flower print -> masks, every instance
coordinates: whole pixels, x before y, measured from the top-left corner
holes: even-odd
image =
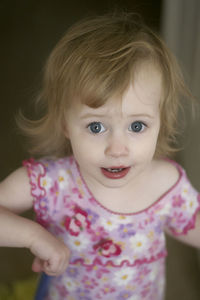
[[[136,268],[127,267],[120,269],[121,270],[115,272],[114,275],[114,280],[116,283],[116,284],[121,286],[126,285],[132,280],[133,282],[133,277],[134,277],[136,272],[135,269]]]
[[[163,239],[165,238],[164,236],[164,232],[162,235],[160,235],[159,239],[155,239],[151,244],[150,248],[148,250],[148,255],[153,255],[153,256],[160,251],[161,251],[163,250],[163,246],[165,243]]]
[[[66,277],[64,277],[62,281],[63,286],[67,289],[67,291],[71,292],[72,291],[76,290],[76,289],[78,285],[78,284],[74,279]]]
[[[187,198],[189,195],[190,185],[186,182],[183,186],[181,191],[181,195],[183,198]]]
[[[64,222],[65,227],[70,234],[74,236],[78,236],[80,233],[82,231],[87,228],[90,228],[90,221],[88,220],[88,216],[87,212],[76,206],[74,209],[74,215],[71,217],[67,216],[65,219],[65,224]]]
[[[37,213],[37,215],[38,215],[42,216],[47,214],[46,213],[48,209],[48,199],[46,198],[40,198],[39,200],[35,200],[34,204],[34,208]]]
[[[38,223],[39,223],[45,227],[47,227],[48,223],[49,223],[50,219],[48,215],[48,208],[47,204],[48,202],[47,198],[42,198],[38,200],[35,200],[34,205],[34,209],[36,213],[36,218]]]
[[[99,266],[101,265],[90,265],[86,267],[87,272],[90,272],[95,271],[95,276],[99,279],[101,279],[104,274],[108,274],[110,273],[109,268],[104,267],[106,268]]]
[[[136,232],[135,231],[133,228],[133,225],[131,224],[121,224],[119,227],[119,234],[121,238],[124,238],[129,237],[135,235]]]
[[[93,249],[98,252],[101,256],[108,257],[116,256],[120,255],[121,251],[121,249],[119,245],[115,244],[112,240],[106,239],[101,239],[100,242],[93,246]]]
[[[185,200],[180,196],[182,195],[177,195],[173,197],[172,206],[175,207],[181,207],[185,202]]]
[[[111,217],[111,218],[108,219],[102,218],[101,222],[103,227],[105,228],[105,230],[111,231],[117,228],[118,226],[118,224],[115,219]]]
[[[184,224],[186,220],[185,216],[184,216],[183,212],[176,211],[175,210],[171,219],[172,226],[174,225],[176,226],[177,224],[181,225],[179,224]]]
[[[116,289],[108,284],[106,284],[106,286],[105,284],[101,290],[104,295],[109,294],[110,294],[116,291]]]
[[[159,268],[158,264],[152,264],[151,269],[151,270],[148,277],[150,281],[155,282],[156,278],[158,278],[159,273],[160,269],[160,266]]]
[[[88,294],[90,293],[90,291],[86,289],[82,289],[80,288],[76,290],[77,295],[77,299],[80,300],[91,300],[91,298]]]
[[[50,177],[47,175],[43,176],[45,177],[40,177],[39,184],[41,187],[47,190],[49,190],[52,185],[52,181],[51,177]]]
[[[87,277],[89,276],[84,276],[83,280],[81,281],[86,289],[94,289],[97,285],[98,287],[98,285],[97,281],[93,278]]]
[[[79,272],[77,268],[69,267],[68,267],[66,271],[67,274],[72,278],[76,278],[78,276]]]
[[[53,197],[53,201],[54,207],[55,207],[58,195],[59,195],[59,187],[57,182],[56,180],[50,189],[50,193]]]
[[[83,182],[81,178],[82,177],[78,177],[77,179],[77,183],[79,190],[79,194],[82,199],[84,196]]]
[[[47,198],[41,198],[39,202],[39,209],[41,210],[45,210],[46,211],[47,210],[47,206],[48,200]]]
[[[94,228],[96,229],[94,230],[90,228],[87,230],[90,235],[91,241],[95,242],[99,241],[100,237],[102,239],[106,239],[108,237],[108,233],[105,231],[103,227],[96,227],[98,228]]]
[[[146,297],[150,292],[152,287],[152,282],[148,282],[143,288],[143,290],[141,292],[142,299]]]
[[[150,231],[148,235],[148,237],[153,239],[155,235],[155,233],[160,234],[163,232],[163,223],[159,221],[155,224],[154,231]]]
[[[87,218],[91,224],[95,224],[99,217],[98,214],[97,214],[93,211],[89,209],[86,210],[86,211],[88,215]]]
[[[78,188],[74,187],[73,189],[72,187],[72,193],[78,195],[79,198],[82,198],[82,196]]]
[[[157,214],[162,217],[163,216],[169,215],[171,208],[171,203],[169,202],[165,203],[167,204],[161,205],[163,204],[158,204],[155,208],[152,213],[155,214]]]
[[[133,221],[132,220],[129,216],[123,215],[113,215],[112,218],[113,222],[120,224],[129,224]]]
[[[186,210],[188,213],[192,214],[196,211],[198,206],[199,206],[199,204],[195,195],[191,195],[190,198],[187,199],[185,204]]]
[[[134,251],[135,254],[140,253],[145,250],[148,244],[148,237],[147,239],[146,235],[142,234],[137,234],[133,236],[129,239],[131,246]]]
[[[52,226],[51,232],[58,237],[66,232],[62,229],[62,227],[55,224],[55,225]]]
[[[149,266],[149,264],[142,264],[138,269],[137,275],[134,282],[138,285],[140,285],[140,286],[146,282],[147,278],[149,279],[149,273],[151,272],[152,266]]]
[[[120,293],[117,297],[116,300],[121,300],[126,299],[124,300],[128,299],[129,300],[132,295],[132,292],[127,290],[125,290],[121,292]]]
[[[58,174],[58,178],[57,182],[58,180],[58,184],[60,188],[61,189],[62,189],[66,188],[69,184],[69,176],[65,170],[61,169],[60,169]]]
[[[138,295],[134,295],[129,298],[127,299],[130,300],[141,300],[141,297]]]
[[[70,194],[66,194],[65,196],[64,194],[63,201],[64,206],[67,210],[65,211],[73,211],[74,209],[75,206],[76,208],[76,203],[71,200],[71,196],[72,197]]]
[[[86,249],[90,243],[90,241],[85,237],[80,237],[82,236],[76,237],[72,236],[67,240],[67,244],[73,249],[71,250],[75,250],[80,251]]]

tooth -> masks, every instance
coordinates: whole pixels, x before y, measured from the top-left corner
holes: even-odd
[[[124,169],[122,168],[116,169],[108,168],[107,170],[110,172],[116,173],[122,171]]]

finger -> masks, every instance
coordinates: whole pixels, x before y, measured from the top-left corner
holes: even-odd
[[[41,272],[43,268],[43,262],[37,257],[36,257],[33,262],[32,265],[32,270],[35,272]]]

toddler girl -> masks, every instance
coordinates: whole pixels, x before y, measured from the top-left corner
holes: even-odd
[[[163,299],[165,282],[165,259],[167,254],[165,243],[165,232],[193,246],[200,247],[199,222],[200,197],[189,181],[183,168],[168,157],[174,152],[177,129],[177,113],[181,103],[181,95],[190,95],[183,83],[177,64],[160,38],[144,25],[133,14],[112,14],[85,20],[73,26],[60,41],[51,54],[46,66],[42,92],[38,98],[44,115],[38,120],[30,121],[21,118],[20,127],[32,138],[31,155],[43,157],[37,160],[31,159],[24,162],[24,167],[18,170],[2,183],[1,205],[13,211],[23,211],[33,206],[36,213],[37,221],[60,240],[66,244],[70,252],[69,265],[61,276],[42,276],[36,299],[92,300],[97,299],[120,300],[159,300]],[[47,252],[49,247],[42,245]],[[13,184],[11,190],[9,182]]]

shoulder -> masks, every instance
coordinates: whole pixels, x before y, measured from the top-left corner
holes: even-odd
[[[15,212],[19,213],[29,209],[32,207],[32,198],[30,192],[29,177],[28,179],[26,168],[22,167],[13,172],[6,178],[0,183],[0,204],[6,207]]]
[[[23,186],[28,186],[28,178],[26,170],[24,167],[20,167],[14,171],[8,176],[0,183],[2,189],[4,186],[5,190],[6,188],[10,188],[10,190],[12,190],[18,187],[21,188]]]

